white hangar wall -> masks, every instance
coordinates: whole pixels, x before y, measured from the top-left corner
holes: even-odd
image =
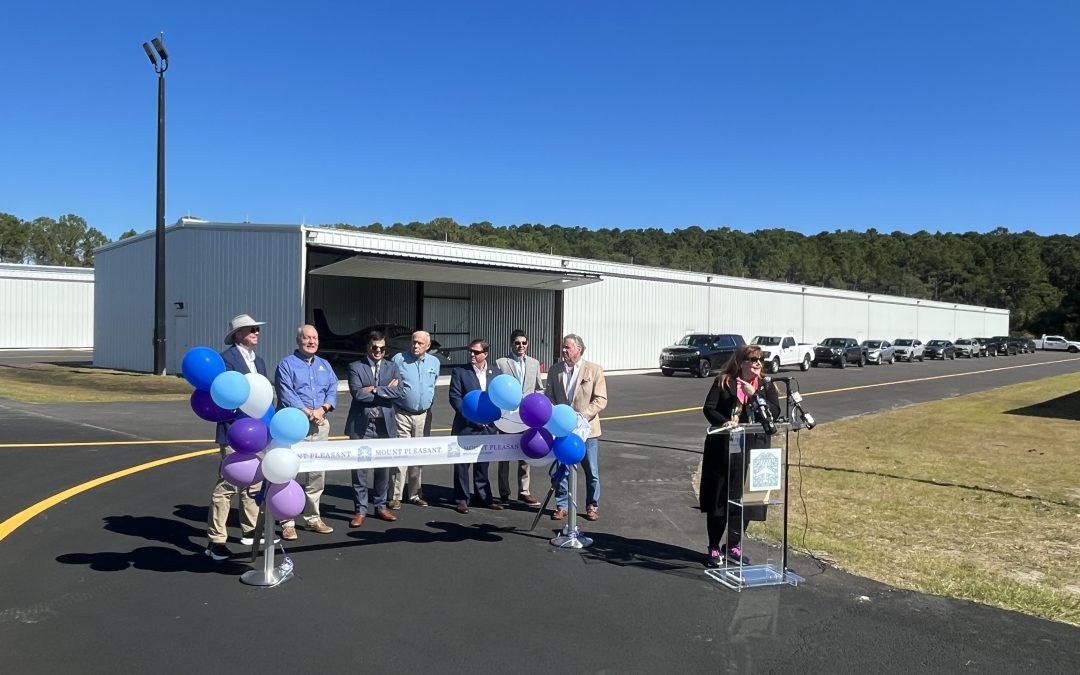
[[[267,323],[260,336],[260,352],[271,371],[279,360],[294,350],[296,330],[304,321],[302,278],[304,248],[303,235],[297,226],[231,224],[224,225],[184,219],[166,229],[166,372],[180,373],[183,356],[191,346],[205,345],[221,351],[229,319],[242,312]],[[96,286],[94,353],[94,366],[149,372],[153,369],[154,291],[154,233],[149,232],[99,248],[95,253],[98,282]]]
[[[1,263],[0,271],[0,349],[48,349],[89,348],[93,346],[94,332],[94,301],[95,271],[91,268],[77,268]]]

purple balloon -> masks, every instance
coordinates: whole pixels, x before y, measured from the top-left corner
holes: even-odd
[[[264,449],[270,441],[269,431],[266,425],[260,420],[247,417],[235,421],[230,427],[228,433],[229,445],[238,453],[254,454]]]
[[[528,395],[523,398],[519,406],[519,414],[522,422],[531,428],[536,429],[544,426],[550,418],[552,411],[552,402],[542,393],[536,392]]]
[[[242,454],[233,452],[222,461],[220,473],[223,479],[227,482],[239,488],[246,488],[263,480],[260,467],[261,461],[258,456],[250,454]]]
[[[225,422],[233,419],[238,415],[238,410],[230,410],[222,408],[214,402],[209,392],[197,389],[191,394],[190,403],[193,412],[202,419],[212,422]]]
[[[521,441],[521,448],[524,454],[529,457],[535,459],[540,459],[544,457],[551,451],[552,443],[554,439],[550,432],[542,428],[539,429],[531,428],[522,434]]]
[[[294,518],[303,512],[305,504],[305,494],[303,488],[293,479],[288,482],[281,484],[271,484],[267,491],[267,503],[275,518],[281,520],[288,520]]]

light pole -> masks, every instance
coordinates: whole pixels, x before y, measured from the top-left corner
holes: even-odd
[[[154,357],[153,373],[160,375],[165,374],[165,231],[164,217],[165,201],[165,164],[164,160],[165,146],[165,83],[164,74],[168,67],[168,53],[160,36],[142,45],[158,76],[157,162],[156,226],[155,233],[155,315],[153,341]]]

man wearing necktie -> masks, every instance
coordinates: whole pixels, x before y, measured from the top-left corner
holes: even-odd
[[[501,373],[487,361],[490,346],[486,340],[476,339],[469,344],[470,363],[456,368],[452,371],[449,389],[449,402],[455,413],[451,431],[452,435],[460,436],[498,434],[498,430],[494,424],[481,424],[469,421],[462,412],[462,403],[467,393],[476,390],[486,391],[489,382]],[[470,501],[469,478],[471,466],[473,483],[472,504],[495,510],[503,510],[501,504],[493,498],[488,478],[488,462],[477,462],[473,464],[461,463],[454,465],[454,490],[455,510],[462,514],[468,514]]]
[[[540,364],[538,360],[526,354],[528,346],[528,339],[524,330],[516,329],[511,334],[511,351],[509,355],[498,359],[496,364],[502,373],[514,376],[520,383],[523,396],[544,390],[544,386],[540,371]],[[519,459],[517,472],[519,491],[519,498],[525,505],[538,506],[540,502],[530,494],[530,464]],[[505,503],[510,502],[511,492],[509,483],[510,461],[501,461],[498,466],[498,483],[501,500]]]
[[[393,402],[400,397],[398,368],[394,362],[385,359],[386,349],[385,335],[379,331],[372,331],[368,337],[366,357],[351,363],[348,370],[349,387],[352,399],[345,430],[350,439],[379,438],[397,437],[398,429],[394,415]],[[397,519],[388,508],[389,467],[372,469],[373,484],[370,496],[376,518],[391,522]],[[350,528],[361,527],[368,512],[369,493],[366,469],[353,469],[352,474],[352,485],[354,492],[354,516],[349,524]]]
[[[585,346],[581,336],[569,334],[563,338],[561,348],[562,360],[553,366],[548,374],[545,393],[555,404],[568,404],[590,424],[590,432],[586,444],[586,454],[581,464],[586,476],[586,506],[585,519],[592,521],[597,520],[600,489],[598,458],[598,444],[601,433],[599,413],[607,406],[607,395],[606,382],[603,370],[598,364],[586,361],[582,358]],[[553,520],[566,519],[568,503],[568,481],[565,477],[556,489],[556,510],[551,516]]]

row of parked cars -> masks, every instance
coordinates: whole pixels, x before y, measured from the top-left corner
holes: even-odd
[[[897,361],[923,361],[927,359],[954,359],[958,357],[977,358],[988,356],[1008,356],[1036,351],[1036,343],[1032,339],[1003,336],[962,338],[956,340],[934,339],[924,343],[918,339],[900,338],[893,341],[881,340],[866,340],[861,343],[853,338],[827,338],[817,345],[799,344],[790,336],[756,336],[751,343],[762,348],[766,372],[775,373],[783,366],[797,366],[802,370],[825,365],[844,368],[848,365],[891,364]],[[747,344],[739,334],[691,334],[685,336],[676,344],[661,351],[659,363],[662,373],[668,377],[680,371],[704,378],[723,366],[736,348]]]

